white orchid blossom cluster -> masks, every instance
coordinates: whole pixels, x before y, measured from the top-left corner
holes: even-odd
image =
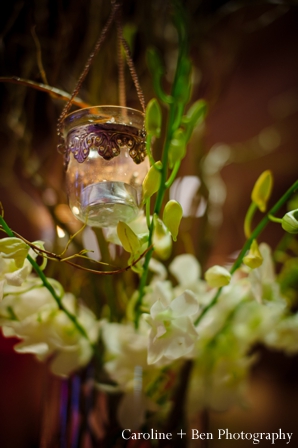
[[[170,408],[172,388],[178,380],[182,364],[186,362],[192,363],[187,390],[187,409],[190,414],[206,408],[223,410],[244,400],[249,370],[255,359],[251,349],[259,343],[290,353],[298,352],[297,335],[297,316],[290,313],[287,300],[282,293],[275,274],[270,247],[264,243],[257,247],[257,268],[253,252],[250,260],[232,275],[225,267],[215,266],[206,271],[203,279],[200,264],[193,255],[186,254],[175,257],[166,270],[163,263],[154,258],[150,259],[149,268],[151,280],[145,288],[139,321],[137,326],[133,310],[139,291],[133,294],[126,315],[118,322],[97,319],[93,313],[70,293],[65,293],[60,283],[52,279],[47,279],[60,301],[56,300],[40,279],[32,274],[32,267],[26,256],[36,259],[36,255],[24,241],[18,238],[3,238],[0,242],[0,325],[5,336],[14,336],[22,340],[14,347],[17,352],[34,354],[40,361],[49,361],[52,372],[61,376],[68,376],[89,362],[94,353],[94,349],[100,338],[103,349],[103,368],[112,383],[97,385],[105,390],[122,392],[123,396],[118,410],[118,418],[121,425],[128,428],[132,421],[140,426],[151,411],[160,416]],[[116,229],[106,231],[106,240],[129,247],[138,238],[138,251],[149,236],[144,223],[145,217],[140,215],[136,221],[128,224],[125,233],[124,245]],[[222,288],[215,302],[214,298],[217,288]],[[34,246],[43,248],[43,242],[35,242]],[[254,267],[250,267],[252,259]]]
[[[100,323],[89,309],[77,301],[72,294],[64,292],[61,284],[52,279],[47,279],[62,302],[60,308],[48,289],[43,285],[41,280],[32,274],[32,266],[26,258],[28,254],[35,260],[36,253],[21,239],[13,237],[0,239],[0,323],[4,337],[18,337],[22,341],[15,346],[15,350],[20,353],[32,353],[41,361],[49,360],[51,370],[55,375],[66,376],[88,363],[93,354],[92,346],[98,339]],[[70,314],[86,332],[85,337],[74,323],[69,317]],[[34,246],[43,248],[43,242],[35,242]]]
[[[258,255],[262,261],[260,266],[253,269],[244,264],[232,277],[226,267],[214,266],[205,273],[205,281],[201,277],[201,268],[195,256],[185,254],[176,257],[169,266],[169,272],[174,280],[170,281],[167,277],[167,271],[162,263],[152,258],[150,264],[152,279],[143,298],[142,306],[144,311],[138,330],[134,326],[134,322],[128,320],[124,323],[105,323],[103,327],[103,339],[106,350],[106,360],[104,367],[112,379],[125,394],[120,419],[125,424],[131,395],[138,382],[136,378],[136,371],[142,371],[142,396],[143,410],[152,408],[152,384],[157,383],[157,378],[170,372],[177,376],[180,363],[188,360],[193,363],[187,394],[188,411],[193,414],[200,409],[210,408],[217,410],[225,410],[235,403],[240,404],[244,402],[249,370],[256,357],[251,353],[254,345],[261,343],[276,349],[289,347],[288,351],[292,353],[298,350],[296,322],[297,318],[290,316],[286,299],[282,295],[276,278],[270,247],[265,244],[259,244]],[[222,287],[217,303],[211,305],[217,287]],[[161,397],[155,393],[155,406],[159,403]],[[159,393],[165,394],[164,386]]]

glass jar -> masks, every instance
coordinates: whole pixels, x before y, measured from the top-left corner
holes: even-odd
[[[66,116],[64,123],[64,136],[66,144],[65,160],[66,164],[66,181],[70,207],[74,215],[83,222],[91,226],[100,227],[116,226],[119,221],[129,222],[137,216],[142,199],[142,183],[149,168],[149,163],[146,154],[146,133],[144,129],[144,113],[133,109],[117,106],[96,106],[78,110]]]

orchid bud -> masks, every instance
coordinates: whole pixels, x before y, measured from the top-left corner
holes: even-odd
[[[257,268],[261,266],[263,262],[263,258],[259,250],[258,244],[256,240],[253,240],[248,254],[243,259],[243,263],[252,269],[253,269]]]
[[[294,210],[293,210],[285,214],[282,219],[282,228],[289,233],[293,234],[297,234],[298,232],[298,209]]]
[[[146,130],[149,136],[150,135],[156,137],[160,137],[161,129],[162,115],[160,106],[158,102],[154,97],[148,104],[146,109],[145,124]]]
[[[162,163],[159,161],[152,165],[147,174],[143,182],[143,200],[144,202],[149,198],[155,193],[157,192],[160,186],[161,178],[161,173],[158,168],[162,168]]]
[[[183,214],[183,210],[181,206],[178,202],[174,200],[169,200],[165,206],[163,214],[163,221],[166,226],[170,232],[174,241],[178,240],[177,239],[180,224]]]
[[[266,170],[260,175],[255,184],[252,192],[251,197],[252,201],[256,204],[261,212],[265,212],[267,207],[267,203],[270,197],[273,185],[273,179],[272,174],[270,170]]]
[[[217,288],[225,286],[229,284],[231,279],[231,275],[229,271],[226,269],[218,265],[215,265],[208,269],[205,273],[205,279],[207,282],[211,287],[215,287]]]
[[[125,223],[120,221],[117,226],[117,233],[119,238],[122,245],[125,250],[126,251],[133,254],[137,253],[140,249],[141,244],[137,236],[129,226]]]
[[[154,223],[154,230],[152,242],[153,242],[154,249],[159,258],[164,259],[162,260],[168,259],[171,253],[172,247],[172,243],[171,236],[168,230],[160,218],[154,213],[153,219]]]

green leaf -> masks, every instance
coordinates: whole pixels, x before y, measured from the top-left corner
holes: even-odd
[[[140,242],[137,236],[129,226],[125,223],[121,221],[120,221],[117,226],[117,233],[121,243],[124,249],[128,252],[132,254],[135,254],[140,250],[141,246]]]
[[[160,137],[162,121],[162,114],[160,106],[158,102],[155,98],[154,98],[149,101],[149,102],[146,109],[145,121],[145,125],[147,133],[152,136],[159,138]]]
[[[162,163],[159,161],[150,167],[150,168],[143,182],[142,189],[143,187],[143,202],[144,202],[153,195],[153,194],[157,192],[160,186],[161,180],[161,175],[160,168],[162,167]]]
[[[183,211],[181,206],[178,202],[174,200],[170,200],[165,206],[163,214],[163,221],[166,226],[170,232],[174,241],[178,240],[177,239],[180,223],[183,215]]]

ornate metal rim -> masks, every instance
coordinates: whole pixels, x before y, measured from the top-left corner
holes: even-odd
[[[70,158],[71,152],[78,163],[83,163],[88,157],[91,150],[96,150],[98,154],[106,160],[110,160],[119,155],[121,150],[128,150],[129,155],[136,164],[143,162],[146,156],[146,133],[144,129],[138,129],[132,126],[115,123],[95,123],[88,125],[81,125],[69,131],[67,135],[65,153],[65,168],[67,168]]]

